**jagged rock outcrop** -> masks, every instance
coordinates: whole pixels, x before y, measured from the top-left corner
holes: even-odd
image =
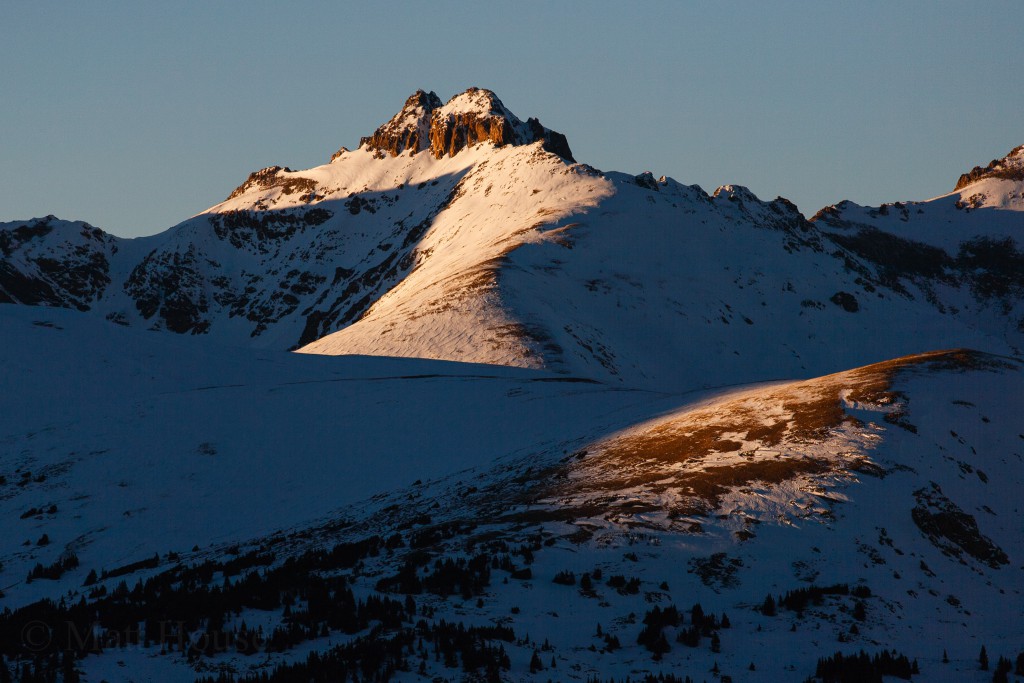
[[[548,129],[542,126],[538,119],[532,117],[527,119],[527,125],[530,129],[533,136],[531,141],[540,140],[543,136],[543,141],[542,148],[569,161],[575,161],[572,155],[566,136],[561,133]]]
[[[295,173],[289,168],[274,165],[251,173],[246,180],[229,195],[228,199],[235,198],[254,188],[268,189],[275,187],[281,188],[282,193],[286,195],[297,193],[302,193],[305,201],[312,201],[316,188],[316,182],[306,177],[290,177],[286,174]]]
[[[575,162],[566,138],[563,134],[547,129],[535,117],[523,122],[510,111],[492,91],[478,88],[470,88],[443,105],[435,93],[419,90],[408,98],[402,110],[370,136],[360,139],[360,146],[393,156],[409,151],[413,154],[428,150],[436,158],[455,155],[463,149],[485,142],[492,142],[495,146],[531,144],[540,141],[544,149],[571,162]]]
[[[1001,159],[992,160],[986,167],[977,166],[967,173],[961,175],[953,191],[959,190],[973,183],[986,178],[994,178],[1017,181],[1024,181],[1024,144],[1012,149],[1011,152]]]
[[[653,173],[649,171],[646,171],[634,177],[635,182],[638,186],[655,191],[659,191],[659,182],[654,178]]]
[[[407,150],[416,153],[429,147],[432,113],[443,105],[436,93],[417,90],[406,102],[402,109],[386,123],[378,128],[371,136],[360,139],[360,146],[385,152],[392,156],[397,156]]]

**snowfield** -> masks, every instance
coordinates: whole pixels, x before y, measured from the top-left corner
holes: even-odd
[[[543,450],[609,425],[625,424],[661,396],[640,391],[621,391],[545,373],[489,366],[371,357],[325,358],[217,347],[192,338],[177,338],[123,329],[74,311],[2,306],[3,386],[21,388],[4,401],[2,437],[4,443],[2,517],[17,521],[6,536],[3,582],[7,605],[49,595],[47,582],[25,584],[22,579],[37,561],[48,565],[67,552],[75,552],[83,563],[73,580],[83,580],[88,568],[107,569],[162,553],[246,539],[305,524],[370,496],[490,463],[497,457]],[[55,504],[56,512],[18,518],[33,508],[45,511]],[[45,533],[52,542],[43,548],[35,543]],[[46,367],[46,381],[39,381],[39,367]]]

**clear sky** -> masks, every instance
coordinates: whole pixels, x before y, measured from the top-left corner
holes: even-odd
[[[513,3],[462,2],[356,3],[340,2],[7,2],[0,11],[0,221],[51,215],[84,220],[123,237],[157,233],[221,200],[252,171],[274,163],[302,169],[325,163],[340,145],[352,147],[398,110],[416,88],[436,91],[444,100],[470,86],[490,87],[519,117],[537,116],[544,124],[566,134],[577,159],[602,169],[637,173],[646,170],[710,189],[725,183],[746,185],[763,198],[788,197],[807,214],[844,198],[865,204],[933,197],[951,190],[959,174],[1024,143],[1024,42],[1021,31],[1024,8],[1019,1],[775,2],[539,2],[519,0]]]

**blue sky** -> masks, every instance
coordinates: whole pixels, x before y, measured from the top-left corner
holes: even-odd
[[[1022,8],[1018,2],[531,2],[512,3],[228,3],[5,3],[0,10],[0,125],[0,221],[50,214],[87,221],[121,236],[157,233],[221,200],[253,170],[275,163],[301,169],[325,163],[340,145],[352,147],[393,114],[416,87],[435,91],[444,99],[471,86],[490,87],[520,117],[534,116],[567,136],[577,159],[606,170],[663,174],[710,189],[725,183],[745,184],[764,199],[783,194],[808,214],[845,198],[864,204],[927,198],[951,190],[958,174],[1024,143]]]

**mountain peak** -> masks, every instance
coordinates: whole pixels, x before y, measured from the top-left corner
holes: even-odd
[[[575,161],[564,135],[546,128],[534,117],[524,122],[508,109],[493,91],[472,87],[456,95],[443,105],[435,93],[419,90],[407,99],[403,109],[375,131],[373,135],[361,139],[359,144],[381,155],[397,156],[407,151],[413,154],[428,150],[436,158],[455,155],[463,149],[484,142],[491,142],[496,146],[529,144],[540,141],[544,149],[571,162]]]
[[[429,147],[429,136],[432,113],[443,104],[435,92],[427,92],[421,89],[412,94],[406,101],[402,109],[387,122],[378,128],[371,136],[360,139],[360,146],[388,152],[392,157],[409,150],[414,154]]]
[[[507,109],[498,96],[491,90],[475,87],[470,87],[465,91],[454,96],[441,108],[441,115],[468,114],[476,114],[482,116],[497,116],[518,124],[523,123],[511,111]]]
[[[1018,181],[1024,181],[1024,144],[1012,149],[1004,158],[992,160],[986,167],[977,166],[967,173],[961,175],[953,191],[955,191],[980,180],[988,178],[994,178]]]

